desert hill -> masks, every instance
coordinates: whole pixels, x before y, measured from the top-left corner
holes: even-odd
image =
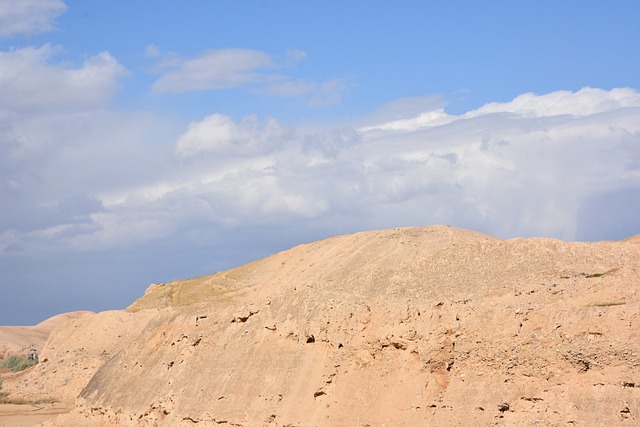
[[[83,315],[85,312],[74,312],[61,314],[50,318],[43,321],[34,326],[0,326],[0,356],[14,354],[26,354],[32,349],[39,351],[41,350],[53,329],[60,324]]]
[[[552,239],[500,239],[465,230],[439,226],[373,231],[340,236],[300,246],[232,270],[200,278],[152,285],[128,310],[84,315],[54,329],[42,352],[41,363],[23,374],[5,381],[5,389],[19,396],[76,399],[73,411],[50,421],[47,425],[283,426],[548,425],[636,425],[640,420],[640,252],[638,238],[596,243],[565,242]]]

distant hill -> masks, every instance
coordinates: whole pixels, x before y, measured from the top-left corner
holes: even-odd
[[[88,312],[81,312],[74,312],[61,314],[50,318],[34,326],[0,326],[0,358],[14,354],[27,354],[30,349],[41,350],[53,329],[59,324],[71,319],[76,318]]]

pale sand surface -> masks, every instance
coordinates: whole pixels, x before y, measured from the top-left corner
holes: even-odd
[[[54,403],[52,404],[18,405],[10,404],[0,404],[0,427],[17,427],[36,426],[58,415],[68,413],[74,406],[69,403]]]

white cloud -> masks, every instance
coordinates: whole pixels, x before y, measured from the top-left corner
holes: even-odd
[[[380,123],[384,123],[416,118],[423,114],[429,114],[438,111],[443,111],[446,104],[445,100],[440,95],[427,95],[399,99],[388,103],[367,116],[364,120],[363,126],[379,125]]]
[[[425,96],[405,98],[393,101],[383,106],[363,119],[358,129],[362,132],[366,132],[380,130],[412,130],[426,127],[442,125],[455,120],[455,116],[451,116],[444,112],[445,103],[443,98],[439,96],[428,95]]]
[[[596,200],[608,200],[607,195],[635,195],[640,187],[640,106],[635,106],[640,94],[630,89],[606,91],[588,89],[571,94],[563,92],[537,96],[527,95],[527,108],[522,108],[522,97],[500,105],[500,113],[486,106],[464,115],[449,115],[450,121],[436,126],[413,123],[399,130],[380,130],[386,119],[420,117],[419,105],[439,110],[439,103],[414,100],[388,109],[376,131],[360,131],[349,127],[308,132],[274,120],[251,116],[238,120],[222,114],[212,114],[175,133],[160,130],[158,124],[123,115],[108,119],[91,115],[69,122],[34,121],[12,129],[12,135],[31,141],[30,151],[18,151],[6,144],[1,157],[2,198],[16,203],[14,223],[0,228],[0,244],[6,252],[26,247],[87,249],[175,239],[199,239],[215,230],[287,230],[295,223],[316,236],[372,228],[441,223],[470,228],[505,237],[535,235],[572,239],[587,235],[585,230],[610,226],[594,222],[608,216],[585,214],[585,210],[607,209],[596,204]],[[560,97],[564,106],[549,114],[549,100]],[[64,147],[52,150],[53,140],[66,140]],[[25,161],[33,166],[25,173],[18,172]],[[634,224],[628,215],[625,229],[633,230]],[[586,94],[592,107],[584,108]]]
[[[223,89],[236,87],[259,81],[261,76],[256,71],[274,66],[274,61],[266,54],[262,52],[248,49],[231,49],[209,50],[195,58],[182,60],[176,59],[169,63],[162,64],[170,68],[153,84],[153,91],[160,92],[178,93],[196,90]]]
[[[96,235],[101,226],[92,217],[108,205],[114,192],[126,191],[131,187],[137,188],[156,181],[160,175],[157,169],[168,170],[166,154],[170,147],[165,136],[164,153],[156,150],[162,143],[162,138],[170,129],[170,124],[141,113],[113,113],[92,111],[88,112],[41,113],[34,115],[12,115],[6,120],[0,120],[0,198],[3,213],[0,217],[0,235],[11,237],[10,244],[5,244],[5,250],[9,252],[45,249],[48,244],[52,248],[66,245],[80,235]]]
[[[339,104],[343,93],[353,85],[351,78],[331,78],[321,82],[311,78],[300,78],[281,72],[297,66],[308,54],[299,50],[288,50],[285,57],[278,59],[260,51],[236,48],[209,50],[194,58],[186,59],[174,53],[162,53],[157,45],[150,45],[145,48],[145,56],[157,59],[156,70],[162,74],[153,84],[152,89],[155,93],[179,93],[195,91],[244,88],[256,94],[280,97],[291,97],[306,98],[306,102],[309,106],[316,107]]]
[[[341,103],[343,93],[352,86],[351,79],[343,78],[332,78],[320,83],[312,95],[309,101],[309,106],[318,107],[330,105],[335,105]]]
[[[444,108],[438,108],[438,109],[421,112],[418,116],[404,119],[395,120],[387,122],[379,123],[369,126],[364,126],[359,128],[360,131],[365,132],[380,130],[386,131],[403,130],[414,130],[427,127],[439,126],[444,125],[456,120],[456,117],[445,113]]]
[[[280,97],[291,97],[306,98],[306,104],[310,107],[323,107],[340,104],[344,93],[353,86],[351,79],[343,78],[332,78],[320,83],[310,80],[293,78],[289,76],[279,74],[275,75],[265,76],[261,84],[252,89],[254,93]]]
[[[527,95],[524,109],[522,96],[500,106],[499,111],[510,115],[495,114],[495,108],[484,107],[460,116],[447,115],[448,121],[438,125],[414,123],[399,130],[368,132],[325,132],[312,135],[290,132],[264,146],[266,151],[254,150],[239,163],[234,162],[234,168],[252,171],[251,182],[268,181],[274,200],[278,200],[276,187],[288,194],[302,194],[313,209],[314,215],[331,217],[339,212],[374,227],[441,222],[474,228],[504,236],[535,235],[575,238],[582,225],[578,223],[577,215],[585,201],[599,194],[640,187],[640,94],[630,89],[598,90],[587,88],[575,93],[563,92],[537,96]],[[216,188],[242,192],[243,186],[229,175],[221,174],[214,179]],[[392,110],[406,118],[409,110],[396,105]],[[298,215],[292,210],[287,214],[281,212],[280,220]],[[436,115],[429,111],[418,114],[418,118],[439,115],[436,107]],[[561,105],[551,110],[549,103],[556,98]],[[234,130],[239,124],[226,117],[227,123]],[[208,143],[221,148],[214,138],[205,139]],[[237,148],[226,147],[222,152],[237,152]],[[260,157],[264,162],[251,163]],[[413,106],[421,103],[411,100]]]
[[[160,57],[161,53],[159,48],[158,46],[154,44],[150,44],[145,47],[144,51],[144,55],[150,58],[155,58]]]
[[[576,92],[564,91],[558,91],[543,95],[536,95],[532,93],[525,93],[508,102],[502,103],[489,103],[477,109],[458,116],[447,114],[442,107],[429,109],[417,112],[409,117],[395,118],[366,126],[362,126],[360,130],[365,132],[377,130],[388,131],[413,131],[423,128],[445,125],[454,121],[467,119],[498,113],[510,114],[521,118],[548,117],[564,115],[579,116],[585,116],[627,107],[640,107],[640,94],[635,90],[628,88],[618,88],[607,91],[601,89],[586,87]],[[414,97],[406,100],[400,100],[400,107],[395,103],[391,104],[397,108],[405,108],[405,105],[415,103]]]
[[[286,63],[288,66],[292,66],[296,65],[307,57],[307,53],[301,50],[297,49],[289,49],[286,53]]]
[[[247,156],[263,154],[269,152],[280,143],[290,137],[290,130],[272,118],[261,124],[256,116],[245,117],[240,123],[236,123],[231,117],[219,114],[213,114],[198,122],[192,122],[185,133],[177,141],[175,151],[178,156],[185,157],[213,154],[224,157],[233,156]]]
[[[294,79],[285,75],[273,75],[265,78],[263,87],[253,90],[257,93],[282,97],[297,97],[306,95],[318,88],[318,84],[314,82],[300,79]]]
[[[0,109],[24,111],[43,109],[54,109],[58,111],[68,109],[79,109],[90,108],[102,105],[111,98],[118,87],[118,79],[126,74],[126,70],[109,53],[104,52],[89,58],[78,68],[63,63],[55,64],[52,60],[61,49],[47,44],[38,48],[30,47],[0,52],[0,94]]]
[[[3,0],[0,4],[0,38],[7,38],[19,35],[31,35],[51,31],[54,27],[53,21],[68,8],[62,0]]]
[[[538,95],[531,93],[526,93],[516,97],[513,101],[505,103],[490,103],[465,115],[467,117],[472,117],[494,113],[513,113],[521,116],[536,117],[545,117],[559,115],[565,115],[584,116],[626,107],[635,107],[640,106],[640,95],[635,90],[628,88],[617,88],[610,91],[587,87],[576,92],[564,91],[558,91],[543,95]]]

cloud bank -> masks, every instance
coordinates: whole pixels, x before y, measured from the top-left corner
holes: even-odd
[[[611,224],[593,222],[608,215],[585,215],[585,211],[606,211],[595,202],[609,198],[636,198],[640,187],[640,94],[632,89],[605,90],[586,88],[577,92],[556,92],[544,95],[525,94],[508,103],[490,104],[458,116],[448,115],[438,108],[392,122],[376,113],[377,125],[306,131],[272,118],[245,117],[239,121],[218,112],[191,123],[178,135],[162,144],[142,146],[139,138],[150,138],[136,119],[119,116],[83,116],[87,127],[73,127],[68,116],[61,122],[39,119],[36,133],[26,131],[34,126],[14,124],[4,135],[3,196],[18,201],[4,216],[0,230],[0,249],[4,253],[31,250],[83,250],[170,239],[181,233],[196,236],[210,229],[285,227],[292,223],[306,222],[319,236],[362,229],[439,223],[475,229],[503,237],[546,235],[566,239],[589,239],[596,236],[588,230],[613,230]],[[81,182],[66,177],[78,164],[78,153],[99,152],[84,158],[88,165],[78,171]],[[640,224],[634,216],[626,216],[627,225],[616,233],[638,232]],[[20,162],[38,166],[32,177],[20,173]],[[52,149],[51,135],[63,136],[65,142]],[[109,129],[118,127],[135,132],[133,137]],[[399,100],[389,111],[403,111]],[[149,116],[145,124],[157,128]],[[107,175],[117,169],[121,177]],[[28,144],[32,151],[19,150]],[[20,138],[7,138],[20,132]],[[624,237],[614,233],[609,238]]]
[[[508,103],[489,104],[459,116],[450,116],[438,109],[421,113],[415,117],[362,128],[345,128],[310,134],[283,125],[272,119],[260,123],[254,116],[235,123],[230,117],[215,114],[195,123],[177,140],[175,154],[192,158],[189,168],[201,171],[189,177],[189,197],[206,199],[218,214],[226,218],[242,218],[250,223],[268,220],[281,224],[303,218],[327,219],[339,214],[348,217],[347,223],[372,228],[414,224],[444,223],[478,229],[504,237],[540,235],[568,239],[589,238],[588,228],[607,228],[610,224],[582,224],[578,213],[594,199],[612,193],[633,195],[640,187],[640,94],[632,89],[605,90],[586,88],[574,93],[562,91],[544,95],[525,94]],[[631,233],[640,223],[628,224]],[[255,212],[253,219],[245,212]]]

